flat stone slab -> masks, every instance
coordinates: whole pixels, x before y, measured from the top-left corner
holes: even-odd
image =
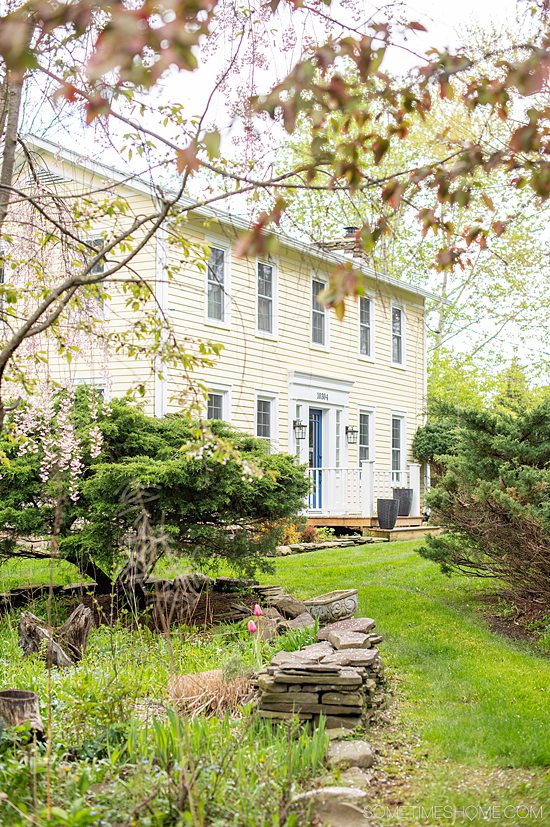
[[[307,612],[306,605],[292,596],[287,594],[277,595],[272,594],[267,596],[267,602],[274,607],[284,616],[288,618],[293,619]]]
[[[368,799],[364,790],[351,787],[324,787],[295,795],[290,803],[293,809],[307,810],[326,827],[370,827],[370,823],[364,814],[364,810]]]
[[[354,787],[365,789],[370,785],[374,777],[374,773],[358,767],[350,767],[350,768],[342,772],[339,777],[340,783]]]
[[[322,693],[321,698],[321,703],[331,705],[357,706],[361,706],[364,701],[364,697],[360,692],[331,691]]]
[[[333,631],[340,632],[351,632],[364,634],[368,634],[375,626],[375,621],[370,618],[360,617],[358,618],[351,618],[334,622],[323,627],[317,634],[317,640],[322,641],[328,639],[328,635]]]
[[[357,767],[362,769],[366,769],[372,767],[375,761],[375,754],[371,746],[366,741],[358,740],[353,741],[334,741],[329,744],[328,753],[328,759],[331,766],[342,768]]]
[[[326,715],[326,729],[335,729],[344,728],[348,730],[354,729],[360,725],[362,719],[358,716],[354,716],[346,717],[348,716]]]
[[[368,666],[374,663],[377,659],[379,653],[377,649],[351,649],[336,651],[331,655],[325,657],[320,666],[330,665],[353,666]]]
[[[297,712],[284,712],[268,710],[258,709],[258,715],[263,718],[267,718],[275,720],[289,720],[297,716],[301,720],[312,720],[313,716],[313,713]]]
[[[315,625],[315,621],[313,617],[307,612],[303,612],[296,617],[286,621],[285,627],[288,629],[297,629],[310,628]]]
[[[369,643],[369,639],[368,635],[362,633],[343,631],[336,631],[332,630],[327,637],[327,641],[337,650],[342,650],[358,648],[368,648]]]
[[[273,703],[291,705],[296,704],[300,705],[309,704],[317,704],[319,700],[318,694],[311,692],[295,692],[287,691],[275,692],[272,691],[263,693],[259,704],[263,707]]]
[[[312,674],[298,674],[280,670],[275,670],[272,676],[275,683],[282,683],[290,685],[299,684],[308,691],[315,691],[329,685],[332,687],[346,687],[355,688],[361,686],[362,682],[362,677],[360,673],[357,669],[343,667],[339,672],[327,675]],[[315,689],[309,689],[309,687],[315,687]]]

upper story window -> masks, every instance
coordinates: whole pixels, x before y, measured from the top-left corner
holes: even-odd
[[[312,343],[326,346],[326,313],[325,306],[317,300],[319,295],[325,288],[325,283],[319,279],[313,278],[312,281]]]
[[[404,316],[403,311],[400,307],[393,306],[391,312],[392,336],[392,363],[396,365],[403,365],[404,361]]]
[[[212,246],[209,260],[207,266],[207,314],[208,318],[216,321],[225,322],[226,318],[225,302],[226,274],[226,251]]]
[[[359,464],[369,460],[371,455],[371,416],[370,412],[362,411],[359,414],[359,433],[358,437],[359,453]]]
[[[94,257],[93,251],[89,247],[98,252],[103,249],[105,243],[103,238],[99,237],[92,237],[85,240],[88,246],[87,255],[88,259],[90,259]],[[106,263],[105,258],[101,257],[92,267],[90,271],[90,275],[102,275],[106,269]]]
[[[372,299],[365,297],[360,297],[359,302],[359,337],[360,341],[359,346],[360,354],[371,358],[373,350],[372,333],[373,311],[373,304]]]
[[[401,482],[401,474],[403,470],[404,448],[404,419],[402,416],[392,415],[391,432],[391,460],[392,482]]]
[[[257,328],[259,332],[269,334],[274,334],[274,319],[275,311],[274,304],[275,282],[275,275],[273,266],[264,262],[258,261],[257,266]]]

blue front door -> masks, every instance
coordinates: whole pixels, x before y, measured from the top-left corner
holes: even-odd
[[[313,469],[311,473],[313,489],[310,494],[309,501],[309,508],[319,510],[322,508],[322,464],[323,460],[322,447],[322,411],[319,409],[309,408],[309,466]]]

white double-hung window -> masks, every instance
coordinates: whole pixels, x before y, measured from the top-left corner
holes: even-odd
[[[231,396],[231,390],[229,386],[216,386],[210,388],[207,398],[207,402],[206,415],[208,420],[223,420],[229,423],[231,416],[231,404],[230,400]]]
[[[227,253],[223,248],[212,247],[207,265],[207,315],[208,319],[224,323],[226,320],[226,259]]]
[[[257,261],[257,329],[260,334],[274,335],[275,331],[275,270],[273,265],[262,261]]]
[[[392,337],[391,341],[392,353],[392,364],[400,366],[404,364],[405,341],[404,322],[404,314],[402,308],[396,306],[392,306],[391,313],[391,327]]]
[[[275,446],[276,442],[276,396],[269,393],[259,392],[256,397],[255,426],[255,432],[257,437],[267,440],[271,446]]]
[[[372,415],[370,411],[361,410],[359,413],[359,432],[358,436],[359,456],[359,461],[360,465],[365,462],[371,459],[371,437]]]
[[[311,298],[312,302],[311,307],[312,319],[311,317],[312,331],[312,343],[317,345],[326,346],[327,342],[326,319],[326,311],[325,307],[319,300],[319,294],[324,290],[326,286],[325,282],[313,276],[312,281]]]
[[[373,355],[373,300],[368,297],[360,297],[359,302],[359,349],[360,355],[371,358]]]
[[[393,414],[391,422],[391,460],[392,482],[400,483],[403,470],[404,470],[405,444],[405,421],[404,416]]]

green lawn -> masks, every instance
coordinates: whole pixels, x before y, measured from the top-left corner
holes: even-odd
[[[423,738],[441,755],[466,763],[484,763],[507,767],[550,766],[550,662],[527,644],[514,642],[491,631],[481,615],[477,596],[485,586],[479,581],[458,577],[448,578],[442,575],[436,565],[420,557],[415,550],[419,543],[412,541],[316,552],[284,558],[278,561],[276,574],[267,579],[302,597],[347,587],[359,588],[359,613],[376,618],[378,631],[384,635],[382,655],[398,679],[400,692],[408,708],[408,718],[421,729]]]

